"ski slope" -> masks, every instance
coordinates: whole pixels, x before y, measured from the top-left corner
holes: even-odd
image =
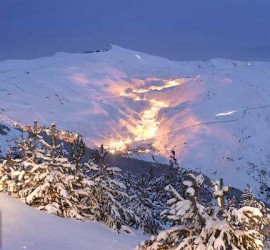
[[[50,125],[53,121],[62,129],[79,132],[84,136],[88,146],[95,147],[102,143],[113,152],[118,150],[131,151],[136,150],[147,153],[135,157],[166,162],[171,149],[175,150],[181,166],[202,172],[215,180],[223,176],[226,184],[230,184],[243,189],[247,183],[251,184],[255,193],[263,199],[269,199],[265,193],[261,194],[259,189],[261,185],[269,185],[270,136],[269,138],[270,120],[270,62],[244,62],[216,59],[205,62],[198,61],[190,62],[177,62],[114,46],[109,51],[96,53],[80,53],[76,54],[58,53],[53,56],[30,60],[9,60],[0,62],[0,97],[1,115],[22,124],[31,124],[36,118],[42,125]]]
[[[2,193],[1,192],[0,197],[1,225],[1,250],[7,250],[32,249],[45,250],[49,249],[54,250],[64,249],[69,250],[87,250],[91,249],[96,250],[101,250],[105,249],[112,250],[129,250],[134,249],[139,242],[148,237],[138,232],[134,232],[134,235],[128,235],[123,233],[119,234],[116,232],[101,224],[92,222],[80,222],[75,220],[57,217],[30,207]]]

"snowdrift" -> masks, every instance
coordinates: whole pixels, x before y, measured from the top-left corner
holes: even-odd
[[[72,219],[61,218],[35,209],[24,204],[2,193],[0,195],[1,225],[1,249],[5,250],[26,249],[35,249],[44,250],[48,249],[55,250],[63,249],[72,250],[76,249],[81,250],[86,250],[90,249],[97,250],[101,250],[105,249],[112,250],[128,250],[132,249],[142,240],[147,237],[137,232],[136,235],[119,234],[105,226],[97,223],[89,222],[79,222]]]

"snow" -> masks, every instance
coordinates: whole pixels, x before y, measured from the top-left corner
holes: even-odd
[[[188,211],[189,211],[191,206],[191,202],[188,200],[183,200],[185,201],[180,201],[176,203],[176,207],[174,208],[178,211],[176,211],[177,213],[176,215],[181,217],[182,216],[186,214],[187,212]]]
[[[190,187],[186,190],[186,194],[192,196],[196,195],[195,194],[195,190],[191,187]]]
[[[15,141],[21,138],[22,134],[19,130],[15,129],[13,125],[11,124],[7,118],[1,115],[1,110],[0,113],[0,139],[1,141],[0,148],[2,155],[6,155],[7,151],[10,147],[15,145]]]
[[[1,226],[2,240],[1,249],[6,250],[31,249],[48,250],[46,249],[55,250],[63,249],[70,250],[87,250],[85,249],[101,250],[105,249],[112,250],[132,250],[140,242],[149,237],[136,231],[135,231],[134,235],[128,235],[123,233],[119,234],[100,224],[91,222],[80,222],[70,219],[65,219],[51,215],[25,205],[1,193],[0,194]]]
[[[238,210],[234,210],[233,213],[234,216],[236,216],[238,221],[248,221],[247,218],[247,217],[251,217],[253,214],[255,221],[262,217],[263,216],[259,209],[257,208],[244,206],[244,207],[239,208]]]
[[[111,152],[128,147],[132,150],[147,151],[148,154],[133,157],[152,161],[152,153],[156,161],[167,162],[169,153],[172,148],[176,151],[176,157],[181,166],[201,172],[215,180],[223,177],[226,183],[243,189],[249,182],[257,196],[264,198],[259,189],[262,182],[267,183],[270,174],[268,167],[270,144],[267,136],[270,124],[269,114],[270,104],[270,62],[245,62],[217,59],[204,62],[177,62],[114,46],[107,52],[86,54],[82,53],[78,54],[58,53],[51,57],[45,57],[33,60],[9,60],[0,62],[0,102],[2,116],[26,125],[31,123],[36,119],[41,124],[49,126],[52,122],[56,122],[58,128],[78,132],[83,135],[88,146],[95,147],[103,143],[105,147],[110,147]],[[134,55],[140,55],[140,60]]]
[[[183,184],[186,186],[191,187],[193,185],[191,181],[183,181]]]
[[[201,175],[199,175],[195,177],[195,179],[198,184],[198,185],[202,185],[204,181],[204,177]]]

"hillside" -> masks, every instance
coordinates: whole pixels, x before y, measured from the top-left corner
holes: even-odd
[[[112,151],[134,151],[147,152],[133,157],[166,162],[171,149],[176,151],[178,159],[182,166],[201,172],[215,179],[224,176],[225,182],[242,189],[248,182],[253,186],[257,195],[264,199],[269,199],[266,192],[260,194],[259,188],[263,185],[267,189],[269,174],[269,139],[267,135],[269,130],[270,90],[270,68],[268,62],[241,62],[218,59],[205,62],[176,62],[114,46],[108,52],[71,54],[59,53],[51,57],[46,57],[33,60],[9,60],[0,62],[0,94],[1,116],[26,125],[37,119],[41,124],[48,125],[52,122],[56,122],[59,128],[82,133],[89,147],[96,147],[102,143]]]
[[[10,125],[9,120],[6,119],[7,118],[0,115],[1,120],[0,125],[0,151],[2,156],[5,156],[10,148],[11,147],[16,145],[16,143],[15,142],[21,139],[22,135],[26,136],[26,133],[24,133],[20,130],[15,127],[11,124]]]
[[[41,250],[46,249],[57,250],[61,249],[74,250],[74,249],[83,250],[90,249],[101,250],[105,248],[109,250],[128,250],[132,249],[142,240],[147,237],[138,232],[133,235],[127,235],[123,233],[118,234],[107,227],[97,223],[91,222],[80,222],[70,219],[65,219],[37,210],[1,193],[0,196],[1,223],[1,249],[5,250],[26,249],[37,249]],[[100,237],[100,241],[96,239]]]

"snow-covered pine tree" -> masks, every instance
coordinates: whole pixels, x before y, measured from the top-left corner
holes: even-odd
[[[126,188],[126,192],[129,197],[132,197],[135,193],[136,178],[135,177],[131,172],[127,171],[128,172],[124,172],[120,177],[122,177],[122,180],[121,180],[124,184]]]
[[[180,167],[176,158],[176,154],[174,150],[171,150],[171,153],[169,157],[170,158],[169,163],[169,167],[167,172],[165,176],[164,175],[164,180],[165,186],[170,185],[174,186],[177,191],[178,192],[182,195],[184,195],[185,187],[184,189],[183,182],[187,173],[187,171]]]
[[[29,139],[24,139],[23,137],[20,139],[22,140],[17,142],[17,146],[20,152],[20,158],[24,159],[22,160],[27,160],[35,162],[36,160],[37,145],[36,140],[34,143],[31,137],[27,138]]]
[[[166,186],[166,190],[172,193],[172,198],[168,200],[169,209],[163,211],[162,216],[172,224],[171,228],[163,231],[156,236],[152,236],[150,240],[141,243],[137,248],[139,250],[161,250],[188,249],[192,250],[196,248],[189,248],[189,243],[195,240],[195,236],[199,234],[205,224],[207,214],[206,213],[206,208],[198,202],[197,197],[199,193],[201,187],[203,183],[203,175],[196,176],[190,173],[189,180],[184,181],[185,191],[185,198],[183,197],[170,185]]]
[[[178,163],[177,159],[176,158],[176,154],[175,150],[172,149],[171,151],[169,163],[171,166],[179,166]]]
[[[259,209],[248,206],[237,207],[235,199],[231,199],[226,206],[224,197],[229,193],[229,187],[225,186],[217,190],[214,191],[214,196],[218,201],[219,207],[215,207],[209,215],[205,226],[195,240],[193,245],[202,249],[225,250],[262,250],[263,248],[262,237],[256,228],[260,222],[262,215]],[[251,229],[250,225],[254,225],[254,229]],[[221,201],[224,200],[224,203]]]
[[[157,199],[157,195],[154,191],[155,177],[151,170],[150,173],[145,174],[140,177],[135,186],[135,191],[129,204],[131,206],[135,213],[140,219],[138,224],[133,225],[133,227],[137,228],[147,233],[156,234],[162,227],[160,222],[160,218],[159,213],[156,212],[161,209],[157,209],[160,207],[160,203]]]
[[[218,200],[219,207],[211,207],[207,210],[207,214],[204,226],[199,234],[195,235],[193,239],[184,239],[188,242],[185,245],[186,248],[179,248],[182,249],[190,249],[228,250],[262,250],[263,248],[262,238],[259,232],[254,229],[250,229],[249,225],[254,225],[256,227],[260,222],[262,215],[258,209],[247,206],[237,208],[236,201],[235,199],[231,199],[226,205],[225,198],[229,191],[229,187],[225,186],[224,187],[222,181],[219,189],[215,189],[213,196]]]
[[[262,214],[262,216],[259,223],[255,224],[254,223],[249,225],[250,229],[255,229],[265,236],[265,241],[268,245],[270,242],[270,209],[265,206],[264,202],[261,201],[257,199],[256,198],[252,192],[251,189],[250,185],[246,185],[248,186],[244,189],[244,193],[241,196],[241,200],[239,206],[242,207],[248,206],[251,207],[258,208]]]
[[[38,136],[37,147],[32,147],[31,139],[27,139],[26,141],[20,143],[19,146],[22,150],[22,159],[13,161],[12,165],[16,167],[10,167],[9,163],[5,161],[0,169],[0,182],[1,190],[7,190],[11,195],[20,199],[24,202],[30,205],[57,215],[59,216],[75,218],[80,220],[83,219],[81,205],[80,201],[89,197],[91,185],[94,184],[80,171],[76,171],[75,165],[71,164],[61,151],[61,145],[57,144],[56,140],[56,136],[51,139],[51,144],[47,143],[41,136]],[[33,158],[30,150],[28,149],[35,150]],[[55,133],[55,126],[52,126],[53,133]]]
[[[166,171],[165,175],[157,177],[158,176],[153,175],[151,167],[147,173],[149,180],[148,179],[149,185],[150,189],[151,188],[153,196],[153,200],[157,203],[154,208],[155,209],[155,213],[159,213],[160,214],[166,207],[167,209],[167,200],[170,198],[171,194],[165,190],[165,187],[169,185],[173,186],[178,193],[183,196],[184,194],[185,188],[183,184],[183,181],[186,175],[187,175],[187,171],[180,167],[175,156],[175,152],[176,151],[172,150],[170,156],[169,165],[167,170]]]
[[[53,123],[51,126],[51,127],[48,134],[49,138],[49,142],[46,142],[41,136],[39,139],[40,144],[41,142],[41,146],[45,155],[49,157],[52,164],[54,163],[56,158],[58,158],[58,159],[64,156],[62,143],[57,143],[57,133],[56,125]]]
[[[10,147],[7,152],[7,154],[6,158],[0,165],[0,192],[4,191],[4,192],[15,197],[18,197],[19,186],[17,184],[16,176],[19,172],[19,165],[22,160],[17,157],[18,154],[14,152],[17,151],[14,147]],[[16,155],[16,160],[15,158]]]
[[[216,188],[213,195],[218,201],[219,207],[214,207],[208,210],[208,218],[206,221],[204,226],[201,231],[195,238],[195,240],[189,243],[189,249],[201,249],[224,250],[262,250],[263,248],[262,237],[256,228],[260,222],[262,215],[259,209],[248,206],[244,206],[237,208],[236,200],[233,197],[229,202],[225,203],[225,198],[229,191],[229,187],[221,185],[219,189]],[[255,227],[251,229],[250,224]]]
[[[85,155],[85,151],[86,149],[85,144],[81,136],[77,136],[76,140],[70,146],[70,161],[75,164],[76,168],[79,168],[80,166],[81,161],[84,157]]]
[[[39,138],[40,138],[39,134],[41,133],[42,129],[42,127],[38,126],[38,122],[36,119],[33,124],[33,126],[29,132],[29,139],[31,139],[31,142],[32,140],[34,146],[37,148]]]
[[[93,183],[89,197],[84,200],[83,207],[84,205],[83,211],[85,211],[85,216],[89,217],[91,220],[103,222],[114,229],[118,231],[123,230],[121,231],[131,232],[126,226],[131,224],[135,224],[139,222],[139,219],[132,210],[123,205],[128,197],[125,186],[120,180],[120,169],[115,167],[109,167],[103,164],[103,162],[98,165],[93,162],[94,161],[90,161],[86,164],[84,164],[84,170],[90,178]]]
[[[21,173],[18,170],[18,160],[8,159],[6,160],[4,160],[3,163],[0,164],[0,192],[4,191],[4,192],[17,198],[18,197],[19,187],[17,184],[17,175]]]
[[[151,195],[150,196],[153,206],[153,212],[156,218],[160,220],[162,220],[160,217],[161,212],[166,208],[167,208],[167,204],[166,203],[168,196],[167,192],[165,188],[168,184],[168,183],[164,177],[165,176],[162,176],[158,177],[155,172],[151,167],[148,172],[146,174],[146,180],[148,184],[148,188]],[[178,184],[175,184],[182,186],[182,183]]]
[[[228,192],[229,188],[225,186],[218,190],[215,190],[214,195],[219,201],[218,202],[221,207],[211,206],[207,209],[197,202],[196,185],[196,181],[191,182],[183,182],[187,187],[186,194],[189,199],[185,199],[170,186],[168,188],[174,192],[174,197],[168,201],[170,205],[170,209],[163,214],[176,225],[175,226],[160,233],[157,237],[153,237],[148,241],[142,243],[137,249],[142,250],[159,250],[163,249],[178,250],[240,250],[263,250],[263,236],[256,229],[260,222],[263,216],[258,208],[248,206],[244,206],[237,208],[233,199],[228,205],[220,203],[220,198],[225,196]],[[198,182],[201,183],[201,177]],[[252,224],[254,228],[250,228]]]

